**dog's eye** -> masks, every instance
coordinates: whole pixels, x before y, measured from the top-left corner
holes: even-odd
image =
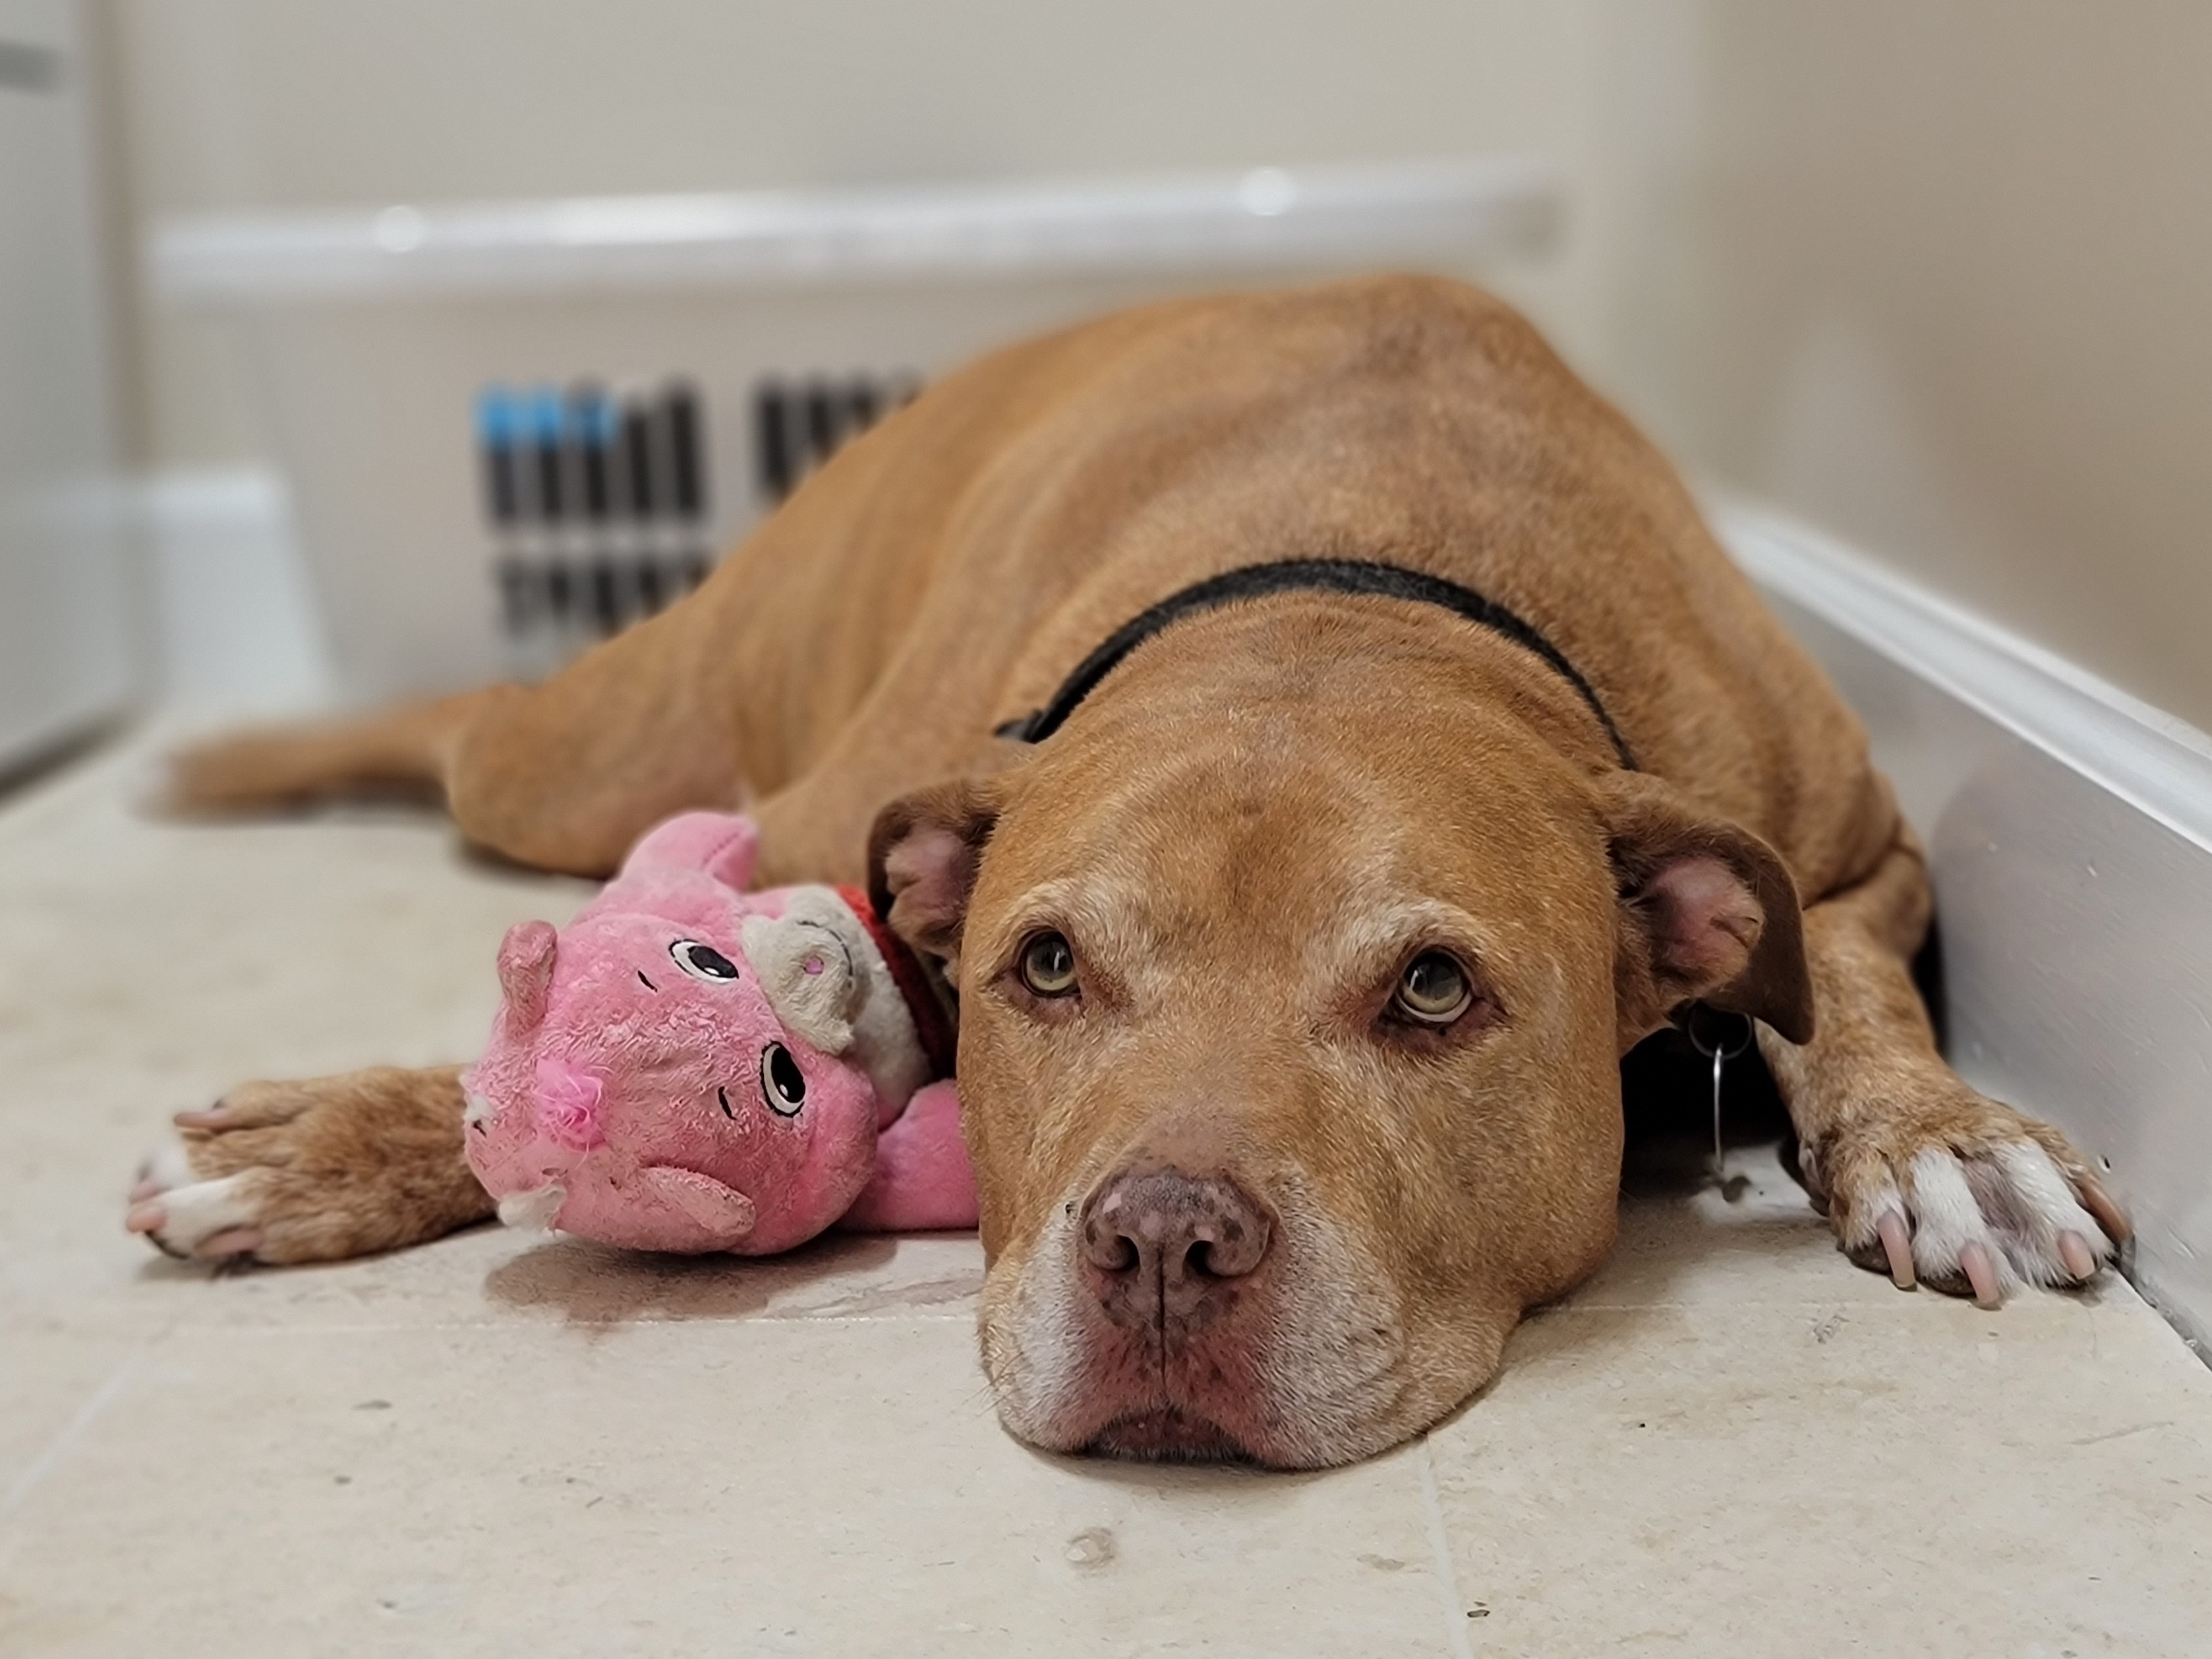
[[[1046,932],[1031,938],[1022,951],[1018,971],[1023,985],[1031,993],[1042,998],[1053,999],[1072,995],[1078,988],[1078,977],[1072,948],[1064,936],[1056,932]]]
[[[697,941],[679,939],[669,946],[670,954],[678,965],[692,976],[704,980],[724,981],[734,981],[739,977],[738,967],[726,956],[711,945]]]
[[[771,1110],[781,1116],[794,1116],[800,1109],[806,1091],[806,1079],[789,1051],[781,1043],[772,1043],[763,1053],[761,1066],[761,1079],[765,1101]]]
[[[1467,971],[1449,954],[1431,950],[1418,956],[1405,969],[1392,998],[1392,1011],[1405,1018],[1426,1026],[1448,1025],[1464,1013],[1473,1001],[1473,990]]]

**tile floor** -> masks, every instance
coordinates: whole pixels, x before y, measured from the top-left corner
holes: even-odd
[[[391,812],[226,829],[149,824],[127,810],[138,756],[125,747],[0,803],[0,1652],[8,1655],[2203,1655],[2212,1651],[2212,1376],[2124,1283],[1988,1314],[1929,1294],[1902,1295],[1845,1266],[1768,1155],[1739,1153],[1747,1194],[1668,1190],[1631,1200],[1617,1260],[1576,1297],[1525,1327],[1495,1388],[1421,1443],[1358,1468],[1309,1478],[1110,1465],[1036,1455],[996,1429],[971,1349],[980,1255],[971,1238],[836,1241],[770,1263],[652,1261],[487,1228],[412,1254],[324,1269],[215,1275],[156,1257],[120,1230],[121,1191],[168,1113],[244,1077],[466,1056],[490,1015],[490,952],[512,920],[566,912],[584,890],[467,862],[435,821]]]

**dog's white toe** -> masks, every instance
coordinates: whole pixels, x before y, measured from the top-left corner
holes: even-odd
[[[144,1236],[172,1255],[215,1257],[249,1254],[260,1244],[258,1171],[248,1170],[211,1180],[196,1179],[182,1142],[171,1142],[147,1160],[131,1192],[125,1226]]]
[[[132,1194],[134,1200],[192,1183],[195,1180],[185,1146],[179,1139],[172,1138],[142,1164]]]

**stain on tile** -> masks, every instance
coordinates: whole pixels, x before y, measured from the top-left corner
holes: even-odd
[[[618,1324],[646,1320],[719,1320],[768,1317],[859,1318],[911,1314],[970,1317],[981,1279],[981,1252],[971,1236],[915,1239],[833,1234],[775,1257],[649,1255],[563,1237],[537,1244],[497,1265],[483,1281],[486,1301],[500,1310],[556,1315],[571,1324]]]
[[[1066,1559],[1073,1566],[1088,1571],[1103,1570],[1114,1562],[1118,1549],[1112,1529],[1103,1527],[1091,1527],[1074,1534],[1068,1541],[1066,1551]]]

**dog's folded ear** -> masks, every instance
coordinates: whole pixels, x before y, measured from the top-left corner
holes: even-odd
[[[1694,1000],[1760,1019],[1793,1043],[1809,1041],[1814,1026],[1813,998],[1796,885],[1778,854],[1761,839],[1729,820],[1704,813],[1676,789],[1647,775],[1624,773],[1609,782],[1604,807],[1609,853],[1620,900],[1616,975],[1624,1041],[1632,1041],[1659,1027],[1674,1010]]]
[[[869,896],[878,915],[914,950],[942,963],[947,980],[957,980],[962,928],[984,848],[998,817],[999,804],[987,784],[963,779],[933,787],[902,798],[883,810],[873,824],[869,844]]]

